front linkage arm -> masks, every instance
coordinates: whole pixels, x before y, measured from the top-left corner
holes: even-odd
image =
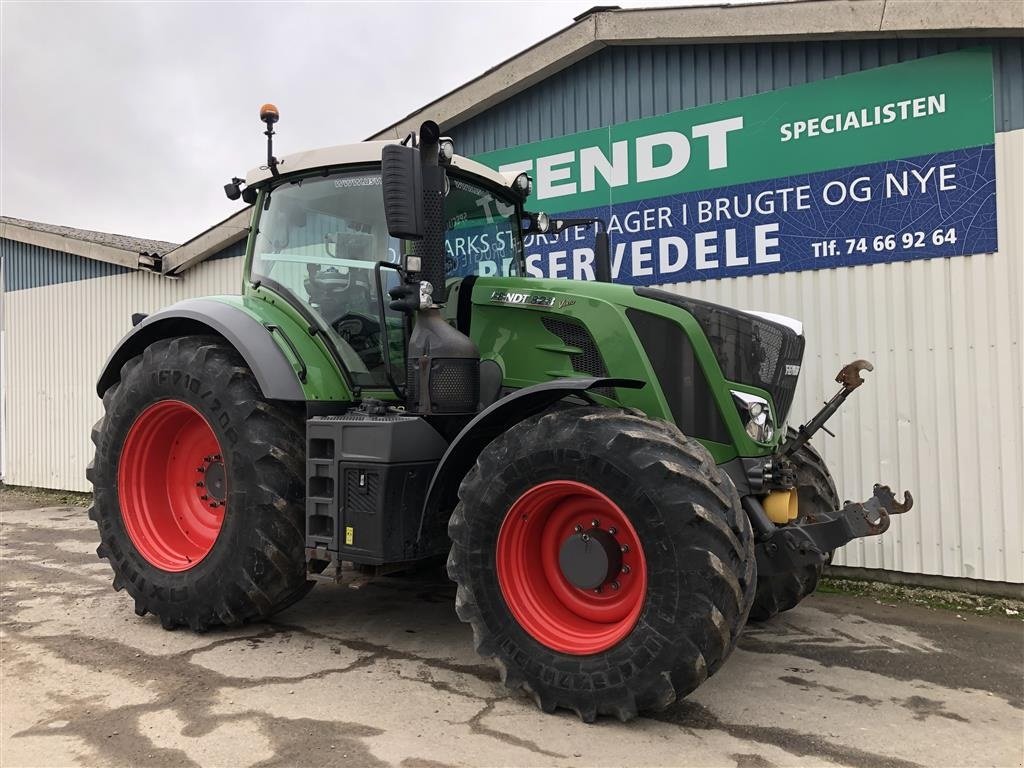
[[[865,382],[860,375],[861,370],[873,371],[873,366],[868,360],[858,359],[846,365],[840,370],[835,380],[843,386],[809,422],[799,427],[796,435],[787,439],[781,447],[780,452],[783,456],[789,456],[810,440],[816,432],[823,428],[825,423],[838,409],[852,392]]]

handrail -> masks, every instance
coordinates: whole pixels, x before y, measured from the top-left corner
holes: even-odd
[[[403,269],[397,264],[390,262],[378,261],[373,267],[377,293],[378,317],[382,350],[382,355],[385,373],[388,382],[397,397],[403,400],[405,399],[405,388],[398,385],[393,374],[390,353],[390,334],[387,325],[384,302],[384,295],[381,277],[381,270],[385,268],[395,270],[401,278],[404,273]],[[405,327],[403,322],[403,340],[407,343],[405,336]]]

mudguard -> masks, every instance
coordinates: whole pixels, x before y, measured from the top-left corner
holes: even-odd
[[[100,397],[119,377],[122,365],[157,340],[183,335],[212,334],[221,336],[239,352],[254,375],[265,399],[304,402],[306,398],[293,365],[273,339],[267,327],[254,317],[232,305],[209,299],[190,299],[175,304],[145,318],[124,337],[108,358],[97,383],[97,392]]]
[[[523,420],[544,410],[565,397],[575,395],[592,402],[587,390],[597,388],[614,387],[641,389],[647,382],[635,379],[582,377],[557,379],[517,390],[493,403],[471,420],[453,440],[439,462],[427,491],[419,528],[421,540],[425,524],[436,512],[453,508],[457,500],[457,491],[462,479],[472,466],[481,450],[497,436]]]

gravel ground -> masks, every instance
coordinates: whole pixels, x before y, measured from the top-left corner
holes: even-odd
[[[95,557],[96,531],[74,497],[54,507],[52,497],[22,495],[0,491],[2,575],[0,765],[153,765],[260,766],[283,765],[517,766],[694,765],[764,768],[775,766],[914,766],[1021,765],[1024,760],[1024,634],[1014,601],[948,609],[910,604],[891,592],[821,592],[774,621],[749,627],[730,661],[694,695],[656,716],[624,724],[606,719],[587,727],[570,714],[542,715],[525,696],[503,689],[493,668],[474,654],[469,630],[453,616],[453,586],[438,574],[318,586],[304,601],[266,623],[200,635],[163,631],[154,617],[136,618],[126,594],[111,591],[109,566]]]

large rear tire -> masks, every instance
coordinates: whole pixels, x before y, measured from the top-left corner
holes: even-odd
[[[643,710],[659,710],[695,689],[727,659],[747,618],[756,580],[751,530],[732,483],[716,466],[707,450],[669,425],[611,408],[583,407],[552,411],[526,420],[492,441],[459,487],[460,501],[448,526],[453,544],[449,559],[449,575],[458,585],[456,608],[460,619],[472,625],[477,652],[497,660],[506,685],[530,692],[542,710],[569,709],[588,722],[605,713],[627,721]],[[587,569],[600,565],[597,577]]]
[[[821,576],[823,565],[808,565],[793,571],[774,571],[767,568],[759,568],[756,594],[750,614],[750,621],[765,621],[780,613],[794,608],[806,597],[815,591]],[[828,520],[840,505],[834,481],[822,458],[809,443],[805,443],[790,457],[795,466],[799,507],[798,522],[817,522]],[[796,431],[790,428],[788,437],[793,437]]]
[[[105,415],[92,431],[96,454],[87,474],[94,487],[94,505],[88,514],[98,525],[101,541],[96,553],[110,562],[115,590],[125,589],[134,598],[136,614],[154,613],[168,630],[182,624],[200,632],[214,625],[236,625],[271,615],[301,598],[311,585],[305,578],[304,539],[304,439],[302,411],[265,401],[251,371],[234,349],[217,337],[191,336],[157,341],[122,367],[119,380],[103,396]]]

